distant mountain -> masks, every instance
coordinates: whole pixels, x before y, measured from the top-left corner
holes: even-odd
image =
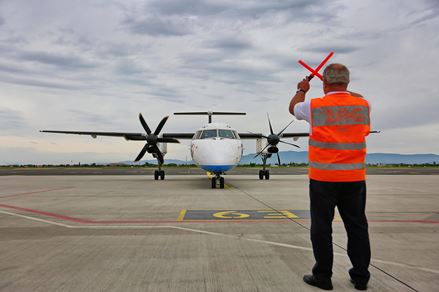
[[[382,153],[369,153],[366,157],[366,162],[370,164],[397,164],[401,163],[406,164],[412,164],[435,163],[439,164],[439,155],[433,154],[404,154]],[[308,151],[282,151],[278,153],[280,154],[281,162],[287,164],[291,162],[298,163],[308,163]],[[260,158],[253,158],[255,154],[249,154],[242,157],[240,164],[258,163],[262,162]],[[267,161],[272,164],[277,163],[277,157],[274,155]]]
[[[439,155],[433,154],[405,154],[383,153],[369,153],[366,158],[366,162],[370,164],[397,164],[401,163],[406,164],[412,164],[435,163],[439,164]],[[279,153],[282,164],[297,163],[308,163],[308,151],[281,151]],[[248,154],[243,156],[239,164],[247,164],[254,163],[258,164],[262,163],[260,157],[254,158],[255,154]],[[165,159],[165,163],[169,164],[173,163],[178,165],[193,164],[193,161],[186,161],[174,159]],[[143,164],[147,163],[152,164],[157,164],[157,160],[154,159],[150,160],[143,160],[138,164]],[[270,159],[266,162],[270,164],[277,164],[277,158],[275,154]],[[137,164],[130,161],[119,162],[122,164],[130,165]]]
[[[150,160],[141,160],[140,162],[126,161],[118,162],[118,164],[133,165],[142,165],[147,163],[150,164],[157,164],[157,160],[156,159],[152,159]],[[195,163],[191,160],[186,161],[175,159],[165,159],[165,164],[175,164],[180,165],[191,164]]]
[[[367,155],[367,163],[374,164],[396,164],[398,163],[411,164],[436,163],[439,164],[439,155],[433,154],[403,154],[381,153],[372,153]]]

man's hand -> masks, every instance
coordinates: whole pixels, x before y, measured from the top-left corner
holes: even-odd
[[[297,84],[297,89],[300,89],[304,91],[305,93],[309,91],[310,87],[310,84],[308,79],[306,78],[305,77],[302,81]]]
[[[305,77],[302,81],[297,84],[297,89],[302,91],[297,91],[296,93],[290,102],[289,108],[289,112],[293,115],[294,115],[294,108],[297,103],[302,102],[305,100],[305,93],[309,91],[310,87],[309,80],[306,78]]]
[[[362,98],[363,96],[360,94],[355,92],[349,91],[348,92],[353,96]]]

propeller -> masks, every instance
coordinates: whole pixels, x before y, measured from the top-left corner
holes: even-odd
[[[140,112],[139,117],[140,122],[146,133],[146,140],[147,142],[142,149],[134,161],[137,162],[141,160],[145,154],[147,152],[153,155],[158,160],[160,164],[164,164],[164,158],[162,153],[158,147],[156,143],[179,143],[178,139],[172,138],[168,138],[158,137],[162,129],[167,121],[169,116],[164,117],[160,122],[153,133]]]
[[[276,153],[278,161],[278,164],[281,165],[281,162],[279,154],[279,150],[277,146],[280,143],[287,144],[295,147],[300,148],[298,145],[281,140],[283,132],[292,124],[294,120],[287,124],[281,131],[276,134],[277,133],[274,133],[270,119],[269,115],[267,112],[267,117],[269,125],[270,133],[268,136],[263,135],[261,136],[267,139],[267,145],[258,153],[253,157],[255,158],[261,155],[267,149],[268,153],[272,154]]]

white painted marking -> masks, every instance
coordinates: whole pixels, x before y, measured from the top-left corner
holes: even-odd
[[[52,225],[55,225],[67,228],[70,228],[70,225],[68,225],[61,223],[56,222],[38,218],[28,216],[10,212],[0,210],[0,213],[18,217],[30,220],[44,223]]]
[[[414,265],[400,263],[377,259],[372,259],[371,261],[375,263],[380,263],[385,264],[407,268],[419,270],[433,273],[438,274],[439,274],[439,270],[432,269],[418,266]]]
[[[248,241],[293,249],[308,251],[312,252],[312,248],[276,242],[250,238],[239,235],[234,235],[214,232],[184,227],[169,225],[129,225],[125,226],[121,225],[69,225],[24,215],[0,210],[1,213],[26,219],[67,228],[72,229],[158,229],[163,228],[180,230],[209,235]],[[439,274],[439,270],[422,267],[414,265],[407,264],[389,261],[377,259],[372,259],[372,262],[386,264],[406,268],[429,272],[435,274]],[[338,253],[334,252],[334,255],[339,256],[347,257],[347,255],[343,253]]]

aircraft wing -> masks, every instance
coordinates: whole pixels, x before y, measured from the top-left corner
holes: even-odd
[[[309,133],[307,132],[303,133],[284,133],[280,136],[283,138],[293,138],[304,137],[308,137],[309,135]]]
[[[184,139],[192,139],[192,137],[196,134],[194,133],[163,133],[163,138],[167,138]]]
[[[84,135],[88,135],[94,138],[98,136],[118,137],[122,137],[126,139],[127,140],[146,140],[146,138],[145,134],[139,133],[116,132],[100,132],[78,131],[60,131],[46,130],[42,130],[39,132],[47,133],[68,134]]]
[[[242,139],[256,139],[263,138],[263,134],[259,133],[239,133],[239,135],[241,138]],[[309,137],[310,134],[307,132],[303,133],[283,133],[281,136],[281,138],[294,138],[305,137]],[[369,132],[372,133],[381,133],[381,131],[377,130],[373,130]]]
[[[261,133],[239,133],[240,138],[243,139],[259,139],[264,137],[265,135]],[[309,135],[309,133],[284,133],[280,136],[283,138],[287,138],[304,137],[308,137]]]
[[[128,140],[146,140],[146,134],[140,133],[117,132],[102,132],[80,131],[62,131],[46,130],[42,130],[39,132],[48,133],[66,134],[87,135],[92,136],[94,139],[98,136],[117,137],[122,137]],[[192,139],[195,133],[163,133],[163,138],[188,139]]]

